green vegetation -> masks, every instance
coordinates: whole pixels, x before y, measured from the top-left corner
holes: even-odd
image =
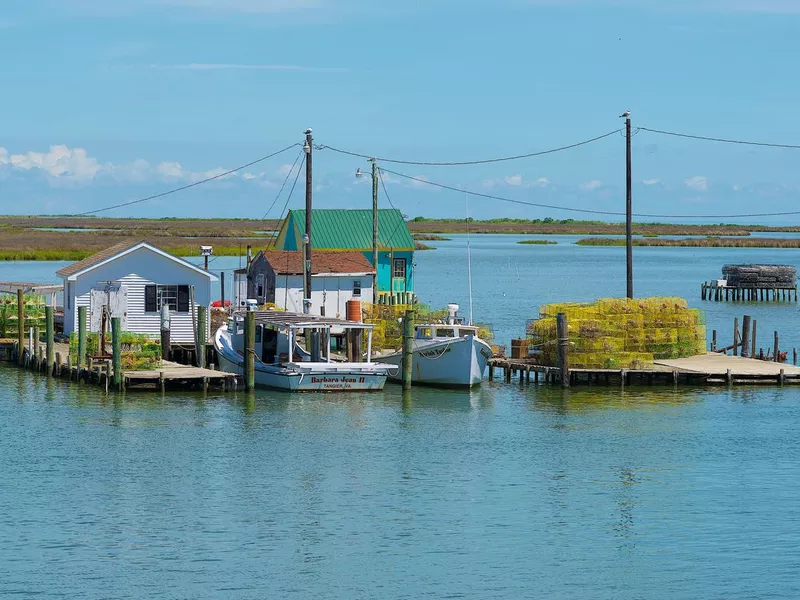
[[[422,233],[418,234],[414,234],[412,237],[416,240],[421,241],[451,241],[452,238],[447,237],[435,234],[427,234]]]
[[[736,248],[800,248],[800,239],[774,238],[723,238],[710,236],[705,238],[661,239],[633,239],[633,246],[650,247],[713,247]],[[586,238],[578,241],[577,245],[592,246],[625,246],[626,242],[624,239],[598,238]]]
[[[531,240],[526,240],[518,241],[517,244],[530,245],[556,245],[557,243],[556,241],[546,240],[533,239]]]
[[[122,354],[122,366],[124,371],[136,371],[158,369],[161,365],[161,349],[160,340],[144,335],[126,332],[122,332],[120,338]],[[88,356],[99,354],[99,334],[89,332],[87,336],[86,343]],[[78,346],[78,334],[73,332],[70,336],[70,354],[73,364],[77,364]],[[110,336],[107,336],[107,343],[110,347]]]

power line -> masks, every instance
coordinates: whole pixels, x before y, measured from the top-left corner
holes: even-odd
[[[383,170],[379,167],[378,172],[379,179],[385,195],[390,205],[393,209],[398,210],[393,203],[389,195],[381,172]],[[401,212],[401,218],[390,235],[387,239],[391,240],[401,225],[405,224],[405,219],[403,218]]]
[[[800,149],[800,145],[770,143],[731,139],[721,138],[688,134],[667,131],[640,127],[639,130],[664,135],[698,140],[734,144],[767,147],[790,149]]]
[[[86,216],[119,208],[141,203],[166,196],[198,186],[226,176],[269,159],[301,144],[295,143],[283,149],[240,166],[235,168],[202,180],[147,197],[122,203],[115,205],[78,214],[77,216]]]
[[[615,130],[593,138],[576,143],[547,150],[530,153],[511,156],[479,160],[452,162],[429,162],[382,158],[375,158],[381,162],[399,164],[423,166],[461,166],[486,164],[530,158],[555,153],[571,149],[592,143],[614,135],[622,130],[616,128]],[[323,150],[327,149],[339,153],[360,158],[371,159],[376,157],[368,155],[345,150],[327,145],[314,146],[316,149]]]
[[[278,193],[270,206],[264,214],[260,220],[265,220],[268,215],[280,197],[298,161],[303,153],[302,148],[296,158],[294,162],[288,172],[282,184]]]
[[[517,204],[528,206],[579,213],[618,216],[626,216],[625,212],[618,212],[560,206],[532,202],[477,192],[443,184],[393,171],[386,169],[381,170],[396,176],[435,187],[479,197]],[[759,213],[710,215],[694,214],[665,214],[633,213],[633,217],[676,219],[732,219],[800,215],[800,211],[788,211],[765,213]]]
[[[303,153],[303,159],[298,167],[295,179],[290,190],[283,208],[280,214],[283,215],[287,208],[291,199],[297,183],[301,171],[306,159],[305,153]],[[279,233],[279,230],[275,230],[270,238],[270,242],[266,246],[269,247],[275,242]]]

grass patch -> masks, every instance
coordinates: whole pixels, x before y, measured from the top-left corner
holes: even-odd
[[[431,234],[419,233],[412,236],[415,240],[422,241],[451,241],[452,238],[450,238],[436,234]]]
[[[556,241],[546,240],[541,240],[536,239],[532,240],[525,240],[519,241],[516,243],[526,245],[556,245],[557,243]]]
[[[705,238],[663,239],[633,239],[632,245],[642,247],[713,247],[736,248],[800,248],[800,239],[772,238],[731,238],[707,237]],[[626,239],[595,238],[585,238],[575,243],[584,246],[626,246]]]

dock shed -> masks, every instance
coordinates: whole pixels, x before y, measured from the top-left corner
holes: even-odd
[[[100,316],[105,309],[110,316],[122,318],[123,331],[159,337],[161,322],[160,312],[163,305],[170,308],[171,342],[176,343],[193,343],[198,306],[209,306],[211,301],[211,282],[217,280],[216,276],[143,240],[128,240],[58,270],[57,274],[64,281],[64,332],[68,335],[78,329],[78,307],[87,306],[87,331],[100,331]]]
[[[378,214],[378,265],[371,265],[377,269],[377,294],[398,294],[414,292],[414,260],[415,242],[401,212],[395,209],[379,209]],[[344,209],[313,209],[312,214],[312,251],[344,251],[361,253],[372,264],[372,234],[373,214],[371,210]],[[302,251],[302,238],[305,233],[305,210],[290,210],[281,227],[276,243],[276,249],[290,251]]]
[[[312,256],[312,314],[340,318],[344,318],[346,314],[346,301],[356,299],[371,304],[374,299],[373,286],[374,268],[361,252],[319,252],[313,251]],[[260,304],[273,303],[279,308],[292,312],[303,313],[303,257],[301,251],[289,251],[268,250],[258,252],[249,265],[247,279],[248,290],[247,297],[255,300]]]

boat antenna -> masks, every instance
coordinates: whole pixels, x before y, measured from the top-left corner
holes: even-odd
[[[473,325],[473,297],[472,284],[471,261],[471,245],[470,240],[469,217],[468,194],[465,192],[465,210],[466,214],[465,221],[465,227],[467,238],[467,251],[468,273],[469,299],[469,325]]]

